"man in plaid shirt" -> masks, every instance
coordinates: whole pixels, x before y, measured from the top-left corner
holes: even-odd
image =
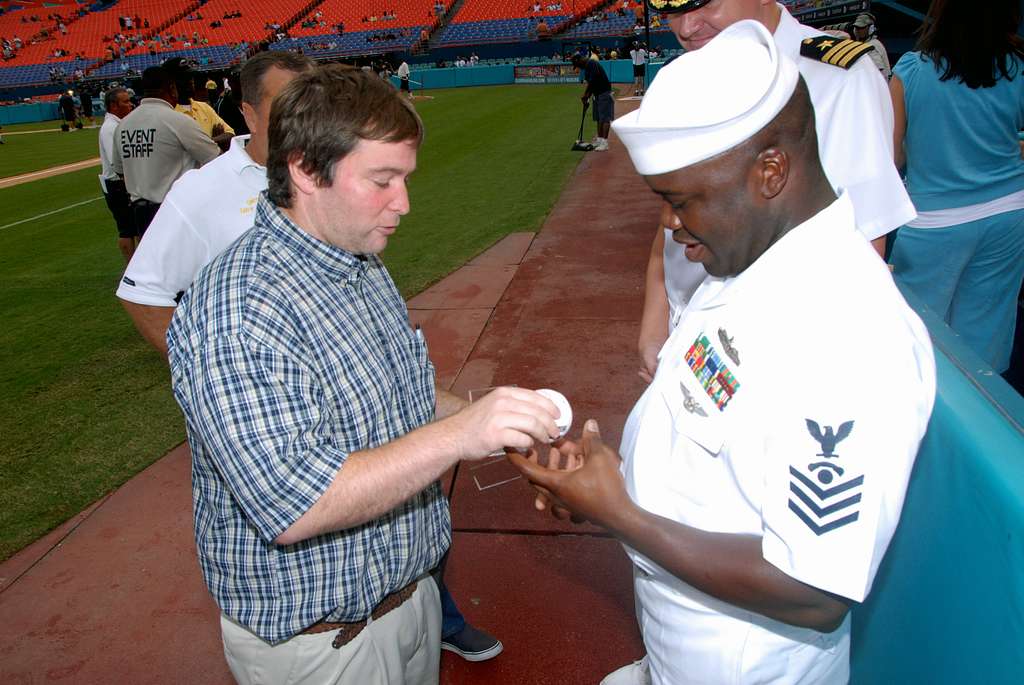
[[[185,415],[192,455],[196,543],[204,578],[221,609],[225,656],[240,683],[437,683],[441,621],[437,587],[427,576],[450,544],[450,519],[437,479],[458,460],[480,458],[505,446],[523,448],[558,437],[556,406],[531,390],[502,388],[472,406],[437,387],[423,339],[410,327],[406,307],[378,255],[410,207],[405,183],[415,167],[423,127],[416,113],[390,86],[360,70],[331,64],[294,80],[274,101],[269,129],[268,190],[259,200],[254,228],[204,269],[178,306],[168,336],[173,388]]]

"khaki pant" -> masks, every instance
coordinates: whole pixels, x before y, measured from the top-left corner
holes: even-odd
[[[429,576],[423,576],[410,599],[378,620],[370,622],[353,641],[336,650],[331,646],[335,632],[296,636],[273,647],[241,626],[222,615],[221,624],[225,658],[237,682],[243,685],[341,684],[364,685],[436,685],[439,679],[441,610],[437,585]]]

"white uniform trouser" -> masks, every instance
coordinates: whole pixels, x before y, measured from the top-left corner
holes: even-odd
[[[221,624],[225,656],[229,667],[237,682],[243,685],[341,684],[374,685],[437,685],[439,678],[441,611],[438,588],[429,576],[421,578],[413,595],[402,605],[367,625],[354,640],[338,649],[332,647],[336,632],[296,636],[275,646],[270,645],[246,629],[222,615]]]

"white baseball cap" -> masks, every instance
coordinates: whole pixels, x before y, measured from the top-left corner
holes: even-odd
[[[657,175],[690,166],[734,147],[747,140],[771,122],[790,100],[799,78],[797,64],[779,52],[769,31],[758,21],[743,20],[728,27],[702,48],[684,53],[659,71],[638,109],[615,120],[611,126],[625,145],[638,172],[642,175]]]

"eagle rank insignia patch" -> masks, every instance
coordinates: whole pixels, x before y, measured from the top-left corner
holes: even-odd
[[[818,61],[845,69],[850,69],[861,56],[874,49],[874,45],[849,39],[842,39],[827,35],[814,37],[807,38],[802,41],[800,52],[802,56]]]
[[[790,495],[788,507],[812,532],[819,536],[854,522],[859,519],[859,507],[864,476],[848,474],[849,467],[836,463],[840,456],[837,452],[838,445],[851,434],[855,421],[845,421],[836,428],[825,426],[824,431],[817,422],[811,419],[805,419],[808,431],[821,448],[815,457],[824,457],[824,461],[814,461],[807,464],[806,469],[798,469],[790,465]]]

